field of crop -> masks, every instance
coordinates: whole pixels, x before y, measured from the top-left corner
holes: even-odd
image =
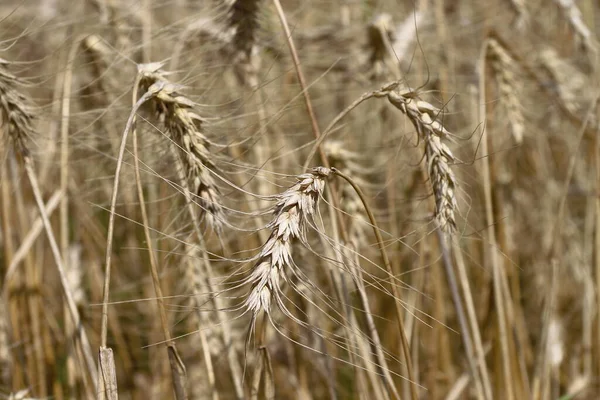
[[[0,3],[0,399],[161,399],[438,400],[580,400],[600,398],[600,47],[600,3],[588,0],[5,0]]]

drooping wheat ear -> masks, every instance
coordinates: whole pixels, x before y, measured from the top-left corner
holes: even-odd
[[[387,97],[391,104],[400,110],[410,119],[425,147],[425,155],[428,166],[428,172],[432,185],[436,203],[435,212],[436,221],[441,230],[450,234],[456,230],[456,223],[455,214],[458,210],[458,205],[456,197],[457,180],[451,168],[451,164],[457,161],[449,148],[441,140],[449,138],[450,134],[439,120],[442,111],[426,101],[420,100],[417,93],[408,87],[397,91],[392,89],[387,93]]]
[[[33,115],[26,99],[24,95],[15,89],[15,84],[20,82],[18,78],[8,71],[7,67],[10,63],[0,57],[0,127],[4,127],[8,138],[12,143],[15,151],[23,156],[28,156],[28,151],[27,142],[33,133],[32,123]]]
[[[598,48],[596,39],[594,34],[592,33],[583,20],[581,11],[573,0],[555,0],[557,4],[567,19],[577,38],[586,50],[592,53],[596,52]]]
[[[491,59],[491,65],[494,71],[500,94],[500,100],[507,112],[512,134],[517,143],[522,143],[524,132],[524,118],[521,105],[519,99],[519,86],[516,81],[515,75],[517,64],[513,58],[499,42],[494,39],[489,39],[489,55]]]
[[[170,83],[164,72],[160,71],[162,63],[152,63],[139,65],[140,87],[145,91],[161,88],[152,97],[152,101],[158,114],[159,119],[164,122],[166,133],[178,150],[180,161],[186,173],[190,189],[194,195],[198,196],[199,204],[204,211],[208,222],[217,232],[221,229],[224,218],[224,212],[218,187],[213,176],[218,170],[208,149],[209,144],[202,127],[204,119],[194,111],[196,103],[177,92],[183,87]]]
[[[317,167],[309,173],[299,175],[297,183],[281,194],[277,196],[277,201],[273,211],[273,218],[269,225],[271,233],[267,241],[263,246],[251,273],[244,281],[252,286],[249,294],[243,305],[246,311],[251,311],[254,319],[262,311],[270,315],[273,298],[279,309],[286,313],[280,281],[286,281],[286,268],[295,269],[292,256],[292,241],[297,240],[305,241],[305,232],[306,224],[311,221],[317,209],[318,201],[324,190],[326,180],[332,172],[329,168]]]

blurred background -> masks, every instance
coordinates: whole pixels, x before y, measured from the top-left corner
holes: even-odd
[[[591,0],[300,0],[162,0],[4,0],[0,6],[0,284],[0,399],[44,399],[171,399],[597,399],[600,395],[600,172],[598,52],[599,3]],[[293,259],[281,275],[282,307],[274,301],[268,320],[246,313],[251,274],[272,231],[273,208],[307,166],[334,166],[352,179],[364,193],[382,240],[378,239],[357,192],[340,177],[329,178],[313,218],[302,223],[302,235],[288,244]],[[119,149],[129,116],[137,113],[137,148],[129,137],[124,150],[112,237],[108,231]],[[135,79],[145,72],[156,81],[174,83],[169,96],[133,106],[150,85]],[[13,130],[20,103],[32,119],[26,152],[14,146]],[[215,216],[203,193],[189,168],[196,156],[223,213]],[[103,339],[102,307],[107,265],[107,242],[113,237],[106,335]],[[100,348],[113,350],[114,377],[109,379],[95,369]],[[44,228],[26,165],[32,165],[51,226]],[[65,291],[75,303],[80,325],[75,324]],[[49,230],[58,241],[58,257],[49,245]],[[117,392],[96,383],[99,379],[117,383]],[[398,92],[405,103],[394,103],[389,91]],[[282,29],[282,15],[288,21],[290,36]],[[59,279],[58,263],[65,271],[66,281]],[[307,113],[307,97],[315,114]],[[294,43],[298,61],[289,52]],[[388,270],[380,246],[389,258]]]

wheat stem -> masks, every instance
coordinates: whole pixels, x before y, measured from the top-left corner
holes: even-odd
[[[333,167],[332,172],[345,180],[353,187],[360,199],[364,207],[369,219],[375,235],[378,245],[385,267],[390,279],[390,283],[396,309],[396,314],[402,346],[408,374],[408,379],[411,384],[411,396],[413,400],[418,400],[418,385],[414,378],[414,372],[412,366],[410,347],[407,339],[401,312],[400,296],[397,285],[395,283],[395,276],[392,269],[378,225],[365,197],[360,187],[355,183],[353,179]],[[395,387],[390,382],[390,389],[395,391]]]

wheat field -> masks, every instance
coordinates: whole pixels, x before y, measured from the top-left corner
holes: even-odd
[[[3,0],[0,13],[0,399],[203,399],[396,400],[400,399],[579,400],[600,398],[600,70],[599,57],[600,3],[589,0],[82,0]]]

